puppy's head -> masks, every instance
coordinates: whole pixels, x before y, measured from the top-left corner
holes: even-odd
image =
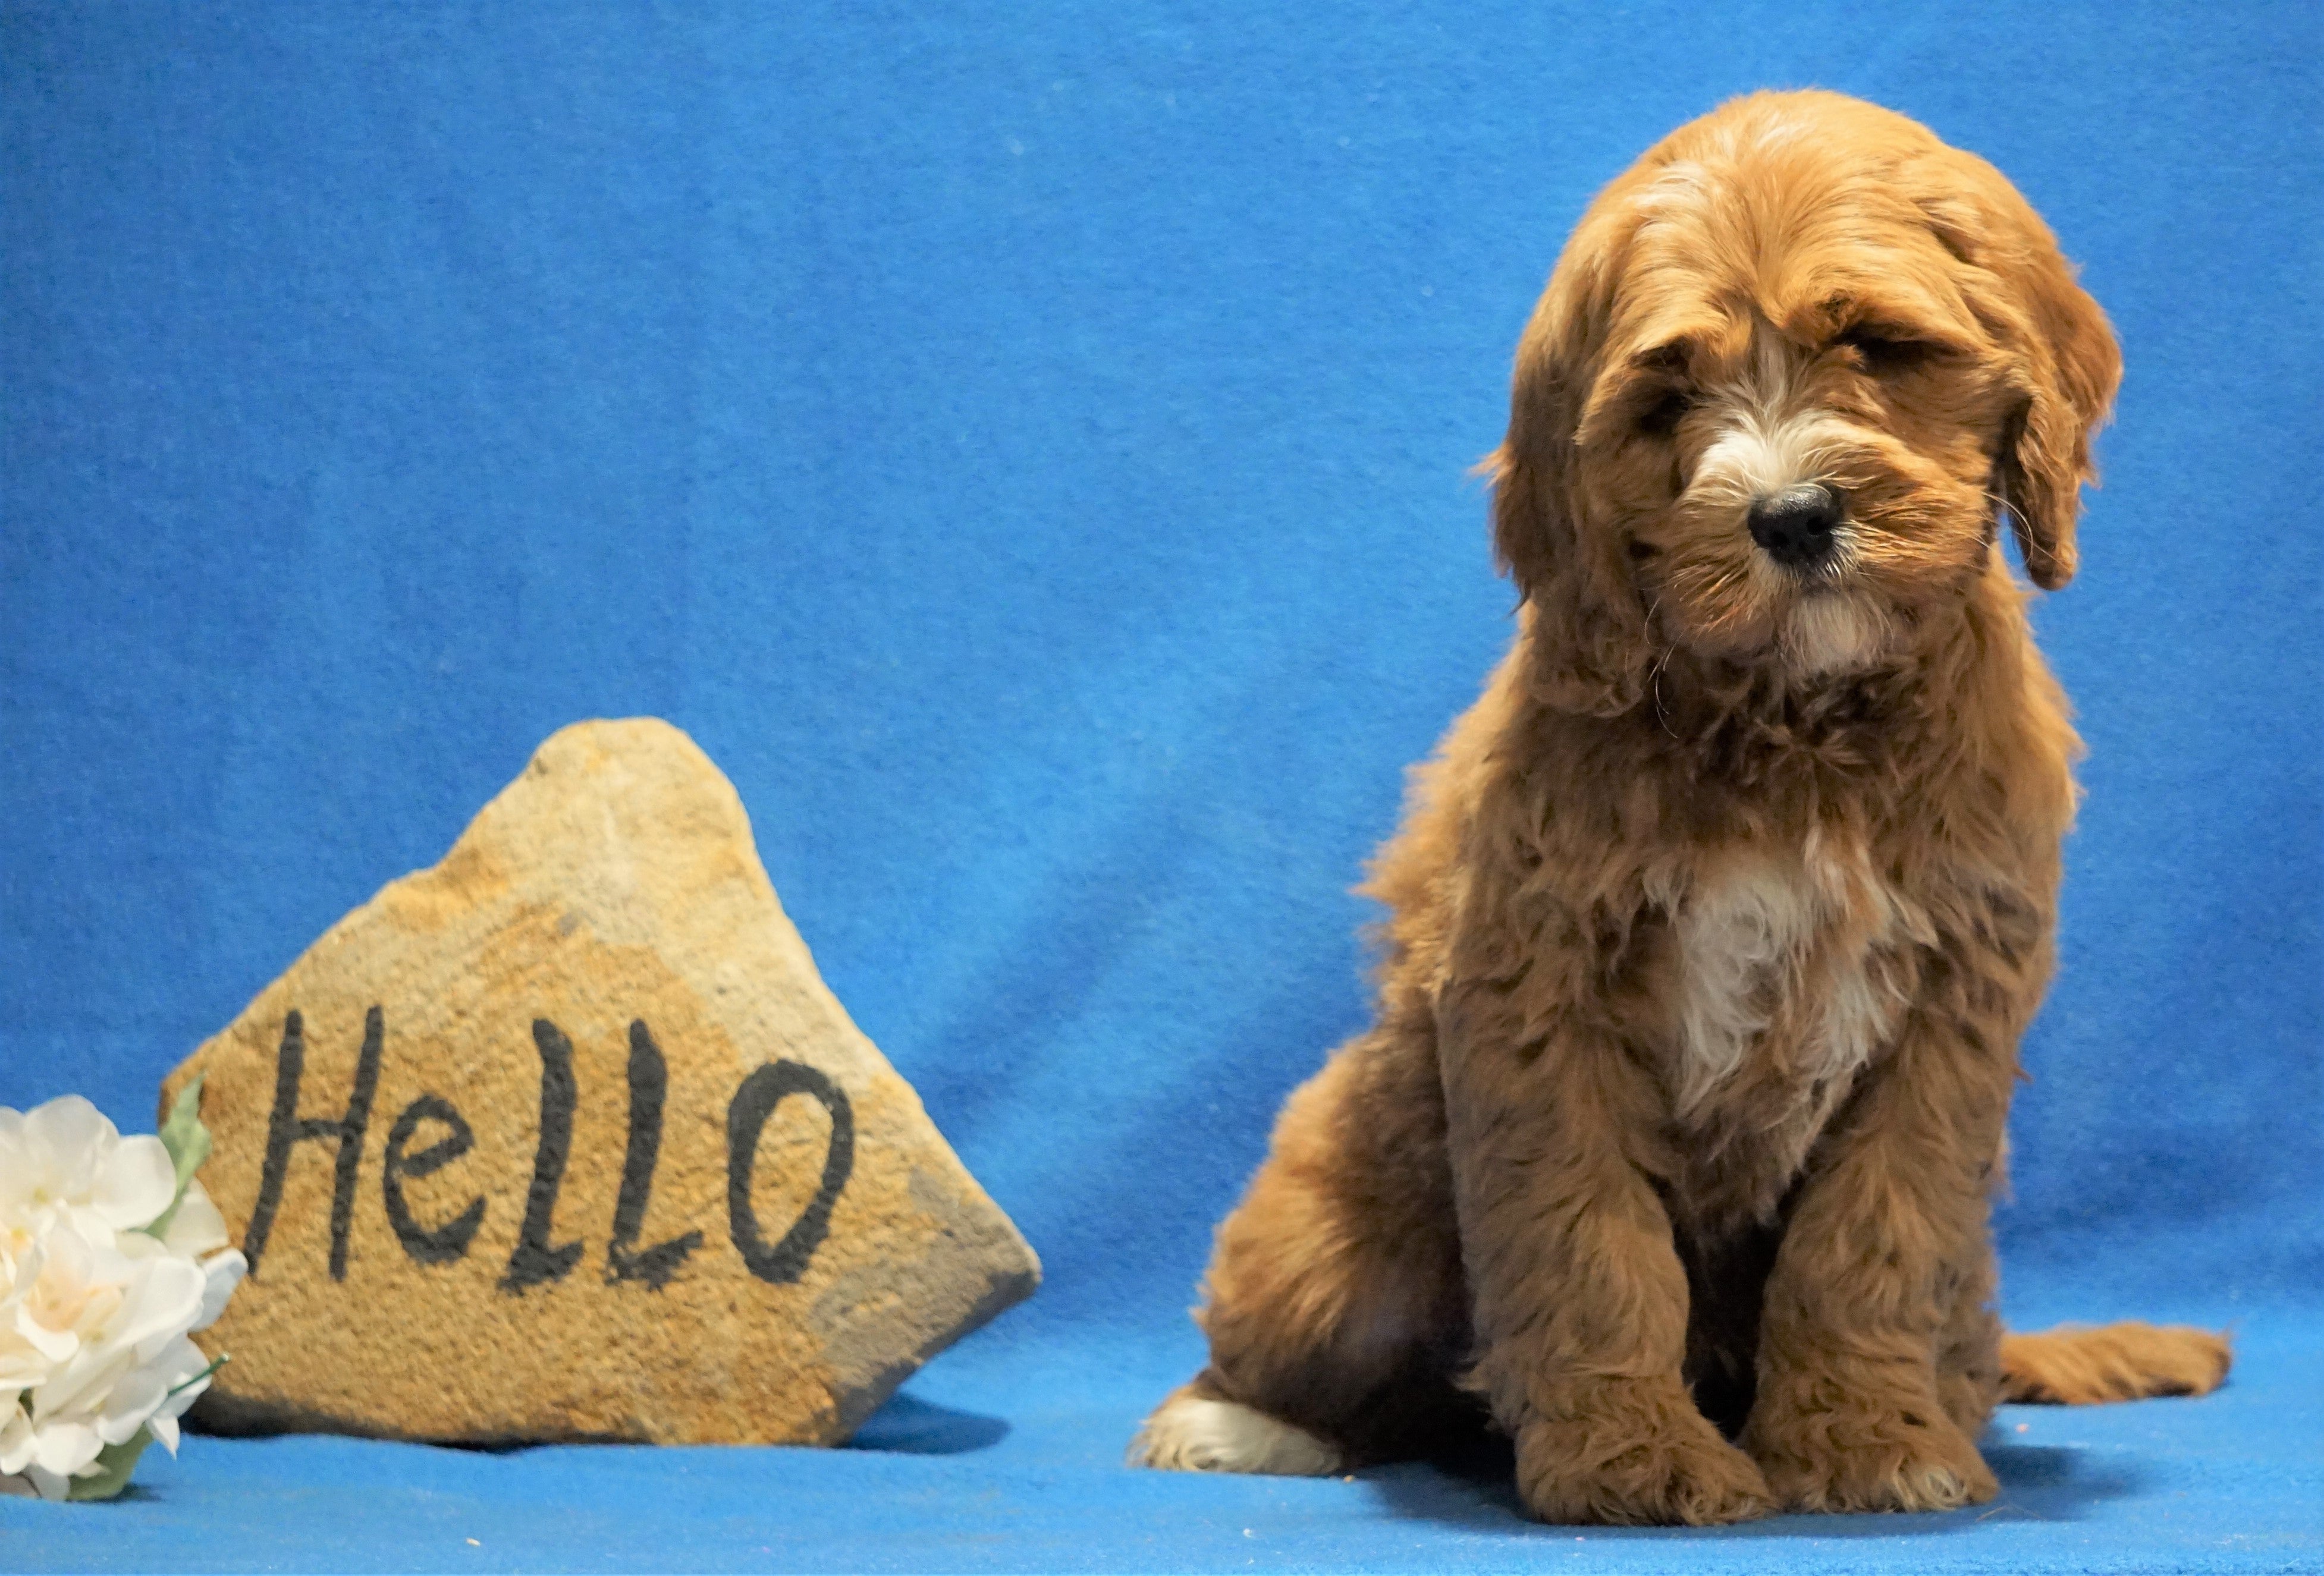
[[[1520,344],[1508,438],[1491,460],[1497,551],[1528,600],[1560,704],[1609,713],[1636,703],[1655,656],[1674,644],[1805,683],[1867,669],[1900,652],[1915,631],[1958,611],[1984,571],[2005,507],[2034,582],[2053,590],[2072,576],[2080,484],[2091,475],[2089,442],[2118,382],[2119,355],[2102,312],[2078,285],[2046,226],[1997,171],[1901,116],[1835,94],[1792,93],[1740,99],[1669,136],[1597,198],[1569,242]]]

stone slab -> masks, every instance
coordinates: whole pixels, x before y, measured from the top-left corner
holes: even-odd
[[[231,1355],[196,1419],[220,1431],[309,1429],[444,1442],[839,1442],[932,1354],[1032,1292],[1040,1273],[1035,1253],[954,1156],[911,1090],[846,1016],[779,905],[734,789],[688,737],[659,720],[579,723],[555,734],[434,868],[400,879],[338,923],[164,1083],[163,1107],[198,1069],[216,1148],[199,1174],[254,1268],[204,1347]]]

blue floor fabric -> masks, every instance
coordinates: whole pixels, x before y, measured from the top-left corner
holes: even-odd
[[[1192,1340],[1037,1350],[999,1337],[969,1342],[905,1388],[846,1451],[554,1447],[493,1455],[338,1439],[189,1440],[180,1461],[143,1468],[134,1501],[102,1509],[0,1501],[0,1563],[12,1570],[687,1571],[1443,1571],[2021,1572],[2306,1572],[2324,1570],[2324,1320],[2273,1313],[2244,1322],[2236,1379],[2215,1396],[2099,1408],[2004,1407],[1984,1444],[2003,1488],[1994,1503],[1941,1516],[1778,1518],[1738,1528],[1693,1531],[1542,1527],[1519,1517],[1508,1481],[1489,1461],[1373,1469],[1351,1481],[1231,1478],[1136,1471],[1120,1465],[1124,1441],[1145,1408],[1198,1359]]]
[[[2309,0],[1911,0],[1252,5],[1246,0],[716,0],[669,5],[0,2],[0,1106],[82,1092],[133,1130],[150,1122],[159,1080],[352,907],[443,852],[553,730],[586,716],[657,714],[687,730],[736,785],[773,882],[831,987],[1045,1261],[1040,1293],[918,1376],[848,1452],[555,1449],[493,1456],[334,1440],[193,1441],[112,1507],[0,1503],[0,1571],[155,1569],[2324,1571],[2324,8]],[[1139,1415],[1199,1360],[1183,1308],[1285,1094],[1364,1019],[1360,869],[1395,823],[1404,772],[1475,694],[1511,631],[1471,467],[1504,430],[1512,347],[1588,198],[1665,132],[1740,91],[1810,84],[1883,101],[1996,162],[2043,212],[2121,336],[2127,373],[2080,530],[2080,574],[2033,613],[2089,747],[2061,902],[2058,980],[2025,1040],[1999,1237],[2013,1320],[2174,1317],[2241,1331],[2242,1362],[2219,1396],[2085,1412],[2011,1410],[1990,1439],[2002,1498],[1949,1517],[1780,1521],[1708,1534],[1559,1532],[1517,1520],[1506,1486],[1415,1466],[1322,1483],[1141,1476],[1116,1464]]]

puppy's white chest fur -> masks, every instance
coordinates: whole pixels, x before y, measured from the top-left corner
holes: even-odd
[[[1909,926],[1906,903],[1873,870],[1861,847],[1818,832],[1794,851],[1741,846],[1706,859],[1664,896],[1674,938],[1670,1049],[1675,1112],[1683,1119],[1701,1117],[1744,1083],[1800,1110],[1814,1128],[1888,1038],[1904,1006],[1893,945]]]

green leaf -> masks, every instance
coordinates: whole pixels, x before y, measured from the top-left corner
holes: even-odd
[[[178,1184],[170,1207],[143,1230],[158,1239],[165,1235],[194,1175],[212,1151],[212,1138],[198,1116],[200,1098],[207,1072],[199,1072],[183,1088],[157,1134],[172,1158]]]
[[[96,1475],[71,1479],[67,1497],[73,1501],[107,1500],[119,1495],[127,1485],[141,1454],[152,1441],[150,1432],[143,1427],[127,1441],[103,1448],[97,1460],[99,1470]]]
[[[208,1156],[213,1146],[210,1135],[199,1118],[200,1101],[207,1071],[198,1072],[181,1091],[158,1135],[172,1157],[180,1190]]]

